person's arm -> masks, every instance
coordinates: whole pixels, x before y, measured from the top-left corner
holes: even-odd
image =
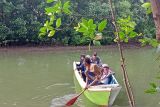
[[[94,79],[90,77],[88,71],[89,73],[88,67],[85,72],[85,74],[88,79],[89,81],[89,79],[92,80]]]
[[[86,88],[91,87],[89,86],[95,85],[95,84],[98,80],[96,77],[90,84],[86,86]]]

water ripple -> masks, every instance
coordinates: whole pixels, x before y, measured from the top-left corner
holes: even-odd
[[[70,100],[72,98],[78,94],[68,94],[70,95],[66,95],[62,97],[59,97],[52,99],[51,106],[49,107],[65,107],[66,102]]]
[[[46,87],[44,88],[47,89],[48,89],[55,86],[67,86],[71,84],[68,83],[58,83],[50,85]]]

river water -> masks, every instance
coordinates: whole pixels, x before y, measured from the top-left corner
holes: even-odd
[[[57,52],[53,50],[48,52],[46,51],[35,51],[25,52],[13,51],[15,52],[10,51],[0,52],[0,107],[61,107],[71,98],[75,95],[75,87],[74,83],[72,66],[72,62],[79,59],[79,55],[82,53],[90,54],[92,53],[85,50],[79,51],[63,51]],[[160,63],[156,61],[155,50],[153,49],[139,48],[125,49],[126,65],[130,81],[132,85],[133,90],[135,97],[137,107],[160,107],[160,93],[154,95],[145,93],[144,90],[149,88],[149,82],[159,82],[155,78],[160,71],[158,67]],[[116,74],[115,75],[117,79],[122,86],[122,90],[120,92],[113,105],[113,107],[129,107],[129,106],[122,79],[122,74],[120,68],[119,54],[117,48],[107,49],[102,51],[97,51],[103,62],[108,63],[108,64]],[[93,104],[87,100],[83,95],[73,107],[99,107]]]

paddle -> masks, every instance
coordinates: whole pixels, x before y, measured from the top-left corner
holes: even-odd
[[[69,106],[73,105],[80,95],[84,93],[83,92],[88,88],[85,88],[82,92],[75,97],[68,101],[65,105],[65,106]]]
[[[82,91],[81,92],[80,94],[79,94],[75,97],[68,101],[65,105],[65,106],[69,106],[73,105],[80,95],[83,94],[84,91],[94,84],[97,80],[98,79],[94,79],[94,81],[88,85],[89,86]],[[86,81],[88,81],[87,79]]]

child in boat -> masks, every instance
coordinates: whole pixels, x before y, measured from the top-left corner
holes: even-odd
[[[97,52],[94,52],[91,58],[91,62],[97,64],[100,68],[102,65],[102,64],[101,60],[99,56],[97,56]]]
[[[109,84],[112,80],[112,74],[114,74],[114,72],[110,70],[108,64],[103,64],[102,67],[103,67],[102,74],[100,82],[103,84]]]
[[[102,69],[101,68],[96,65],[98,64],[95,64],[91,63],[91,62],[90,58],[86,57],[84,61],[86,70],[85,69],[86,80],[86,84],[87,84],[85,88],[87,88],[92,85],[98,85],[99,82],[102,74]]]

